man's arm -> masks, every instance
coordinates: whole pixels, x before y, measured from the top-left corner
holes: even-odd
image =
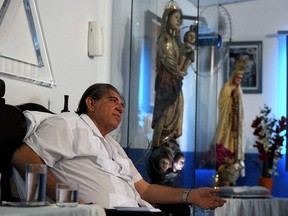
[[[141,197],[143,199],[151,203],[160,204],[183,203],[183,198],[190,204],[195,204],[201,208],[208,209],[214,209],[218,207],[223,206],[226,201],[216,195],[219,191],[208,187],[202,188],[192,189],[189,193],[185,195],[186,189],[182,188],[169,187],[155,184],[149,184],[143,179],[135,183],[136,190],[137,190]]]
[[[24,144],[23,143],[14,153],[12,159],[12,163],[24,180],[25,178],[25,165],[28,164],[34,164],[32,163],[40,164],[44,164],[44,162],[28,145]],[[50,199],[55,200],[56,196],[56,185],[58,181],[48,168],[47,171],[47,178],[46,193],[47,195]]]

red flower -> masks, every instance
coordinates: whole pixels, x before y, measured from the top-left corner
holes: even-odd
[[[217,169],[221,164],[227,163],[228,160],[234,159],[234,154],[222,144],[216,144],[216,165]]]
[[[251,126],[253,128],[257,128],[259,124],[260,124],[262,119],[260,117],[256,117],[256,118],[253,122]]]

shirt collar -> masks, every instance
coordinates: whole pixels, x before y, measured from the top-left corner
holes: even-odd
[[[94,134],[100,137],[104,138],[102,134],[101,134],[99,130],[96,126],[95,124],[90,117],[86,114],[81,114],[80,117],[86,124],[90,127]]]

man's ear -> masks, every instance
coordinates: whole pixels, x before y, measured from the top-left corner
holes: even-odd
[[[86,102],[87,110],[88,111],[92,112],[95,111],[95,102],[93,98],[91,97],[87,97],[85,101]]]

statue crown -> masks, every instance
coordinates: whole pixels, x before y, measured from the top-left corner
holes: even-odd
[[[171,0],[165,4],[165,10],[168,9],[179,9],[179,7],[177,3],[173,0]]]

